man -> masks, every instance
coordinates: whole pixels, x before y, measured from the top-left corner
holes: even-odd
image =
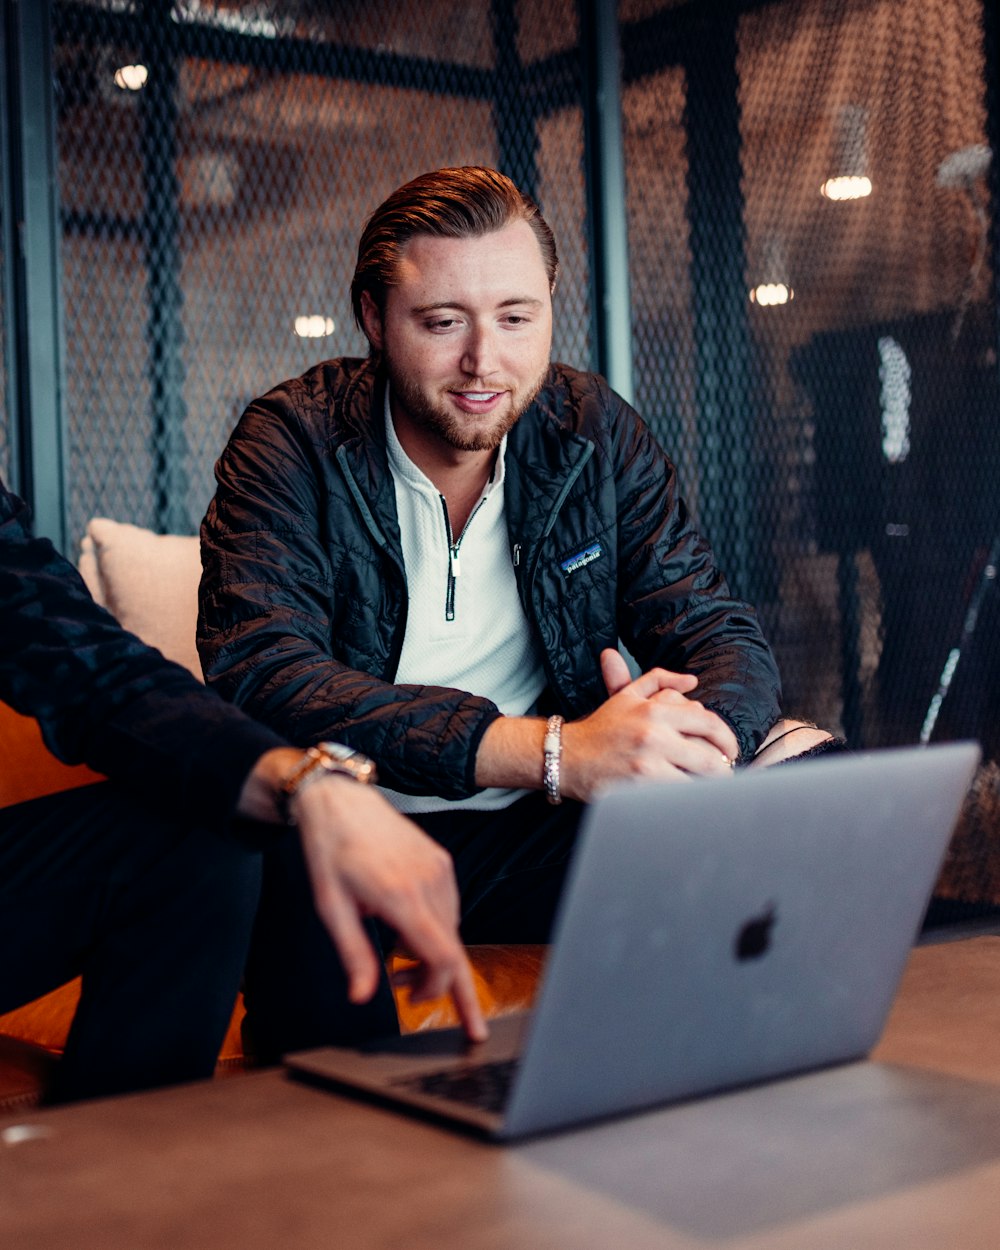
[[[467,940],[545,940],[581,808],[600,786],[631,777],[678,779],[727,772],[736,760],[749,760],[779,715],[779,677],[751,607],[734,599],[677,493],[674,470],[636,414],[597,377],[550,363],[556,244],[536,205],[497,171],[475,167],[428,173],[396,191],[371,217],[362,235],[352,291],[355,314],[371,345],[369,360],[329,360],[250,405],[217,466],[218,491],[204,523],[199,646],[208,682],[270,726],[308,742],[332,735],[378,758],[387,793],[452,853],[463,897],[463,933]],[[270,1020],[287,1020],[324,973],[321,955],[300,929],[287,853],[265,866],[264,897],[248,970],[247,1010],[266,1003]],[[333,1012],[300,1021],[269,1044],[277,1048],[329,1042],[339,1028]],[[620,636],[644,671],[634,681],[616,647]]]
[[[421,998],[451,992],[471,1037],[483,1037],[484,1027],[457,932],[458,896],[448,856],[376,793],[338,769],[360,764],[329,747],[306,754],[202,687],[187,672],[128,634],[93,601],[73,567],[27,529],[26,507],[0,484],[0,699],[39,720],[47,744],[65,761],[88,763],[114,780],[0,810],[0,1012],[9,1011],[83,972],[82,995],[51,1097],[56,1101],[96,1096],[210,1075],[234,1004],[258,894],[261,845],[295,839],[305,859],[319,920],[334,942],[345,974],[335,989],[363,1012],[379,986],[378,959],[362,925],[375,915],[396,929],[420,962],[413,987]],[[277,826],[288,818],[298,826],[298,838]]]

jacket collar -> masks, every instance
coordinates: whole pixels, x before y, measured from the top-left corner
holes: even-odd
[[[575,477],[594,449],[592,441],[574,432],[558,412],[561,387],[556,368],[551,366],[542,390],[509,433],[505,463],[505,506],[508,530],[514,541],[529,544],[543,537],[567,489],[568,481]],[[389,468],[384,420],[386,376],[367,360],[348,381],[332,414],[340,435],[335,456],[346,466],[385,540],[399,552],[401,545],[393,482]]]
[[[509,533],[516,542],[529,543],[544,536],[571,483],[592,453],[594,446],[591,440],[573,431],[568,422],[560,417],[558,406],[561,388],[554,366],[550,368],[549,375],[538,396],[509,434],[506,465],[507,473],[505,500]]]
[[[386,381],[384,373],[367,360],[349,380],[340,397],[333,396],[330,418],[337,433],[335,455],[350,479],[348,484],[370,514],[369,526],[374,527],[376,540],[380,538],[401,557],[402,550],[393,480],[389,467],[383,414],[385,399]]]

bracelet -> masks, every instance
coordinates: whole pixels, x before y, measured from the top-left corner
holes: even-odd
[[[789,735],[804,729],[818,729],[818,726],[809,722],[804,722],[791,727],[784,731],[769,742],[760,746],[755,753],[755,757],[775,745]]]
[[[294,769],[280,784],[275,800],[279,815],[285,824],[292,826],[295,822],[290,810],[291,801],[298,792],[324,773],[331,773],[345,775],[362,784],[372,784],[378,779],[374,762],[366,756],[338,743],[323,742],[307,749]]]
[[[553,715],[548,718],[543,743],[543,764],[542,781],[547,800],[551,804],[556,805],[561,804],[560,779],[562,752],[562,727],[565,719],[559,715]]]

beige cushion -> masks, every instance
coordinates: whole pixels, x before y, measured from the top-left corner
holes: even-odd
[[[202,674],[196,648],[197,594],[201,571],[199,541],[196,536],[160,535],[134,525],[96,517],[89,522],[81,544],[79,569],[95,600],[110,611],[123,626],[202,679]]]

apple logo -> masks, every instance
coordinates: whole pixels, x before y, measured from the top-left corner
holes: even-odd
[[[734,945],[736,958],[740,961],[747,961],[761,958],[769,948],[771,940],[771,931],[776,921],[776,909],[774,903],[769,903],[763,912],[750,918],[742,925],[737,934]]]

